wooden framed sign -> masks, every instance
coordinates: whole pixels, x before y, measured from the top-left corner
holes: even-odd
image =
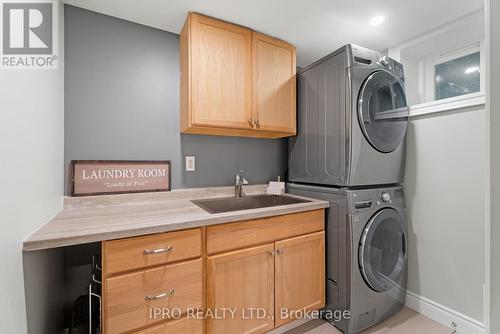
[[[171,183],[170,175],[171,175],[170,161],[133,161],[111,160],[72,160],[71,165],[72,196],[84,196],[110,194],[164,191],[170,191]]]

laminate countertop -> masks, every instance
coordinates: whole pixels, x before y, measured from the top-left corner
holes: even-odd
[[[218,187],[216,188],[200,188],[176,190],[168,192],[80,197],[65,197],[63,210],[23,242],[23,251],[30,251],[46,249],[110,240],[198,227],[293,213],[325,208],[329,207],[329,202],[307,198],[310,202],[255,209],[211,214],[190,201],[195,199],[220,198],[234,196],[234,187]],[[265,185],[244,186],[245,194],[250,195],[265,194]]]

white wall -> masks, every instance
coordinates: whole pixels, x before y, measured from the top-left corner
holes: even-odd
[[[483,285],[485,281],[485,169],[487,153],[486,144],[486,113],[483,107],[452,112],[435,114],[413,118],[409,125],[407,141],[408,145],[405,186],[408,205],[409,237],[409,268],[408,289],[419,296],[483,323]]]
[[[500,333],[500,204],[500,126],[500,83],[500,3],[496,0],[489,0],[487,3],[487,12],[489,16],[488,26],[490,49],[489,57],[490,63],[489,73],[490,77],[488,91],[489,96],[490,134],[490,142],[491,202],[491,237],[490,241],[491,249],[490,259],[491,267],[491,274],[490,278],[491,288],[491,305],[490,334]]]
[[[420,88],[419,90],[419,60],[412,58],[411,54],[401,53],[400,61],[404,63],[405,85],[406,97],[408,105],[415,105],[421,103],[422,99],[419,95]]]
[[[27,333],[23,278],[22,253],[22,240],[46,222],[61,209],[63,189],[62,174],[63,176],[64,128],[63,96],[64,92],[63,47],[63,11],[60,3],[59,18],[59,33],[60,61],[58,70],[0,70],[0,228],[0,257],[2,267],[0,277],[0,333],[11,333],[20,334]]]

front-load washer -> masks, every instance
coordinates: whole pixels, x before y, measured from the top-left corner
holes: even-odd
[[[298,124],[297,135],[289,140],[289,181],[345,187],[397,184],[403,182],[405,158],[405,137],[408,119],[408,108],[405,94],[403,66],[398,62],[377,52],[353,45],[347,45],[340,49],[299,71],[297,75],[297,92]]]
[[[339,189],[299,184],[287,184],[288,192],[292,194],[330,201],[330,206],[327,212],[326,231],[326,292],[326,310],[331,312],[323,312],[324,316],[334,325],[347,334],[357,333],[391,316],[404,306],[406,295],[407,273],[407,229],[404,193],[402,187],[392,187],[358,190]],[[349,312],[343,317],[332,316],[346,311]]]

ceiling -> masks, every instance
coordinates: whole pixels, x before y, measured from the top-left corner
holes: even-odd
[[[484,12],[477,11],[469,15],[465,16],[461,19],[437,30],[423,38],[415,39],[408,43],[400,47],[401,59],[406,66],[407,64],[404,60],[411,59],[418,62],[420,60],[441,57],[463,51],[470,50],[479,46],[480,42],[485,40],[485,21]]]
[[[297,65],[305,66],[345,44],[352,43],[381,51],[484,7],[483,0],[305,0],[121,0],[65,0],[66,3],[127,20],[175,33],[179,33],[188,11],[194,11],[243,25],[290,42],[297,47]],[[376,27],[370,26],[369,22],[371,18],[382,14],[386,19],[384,23]]]

